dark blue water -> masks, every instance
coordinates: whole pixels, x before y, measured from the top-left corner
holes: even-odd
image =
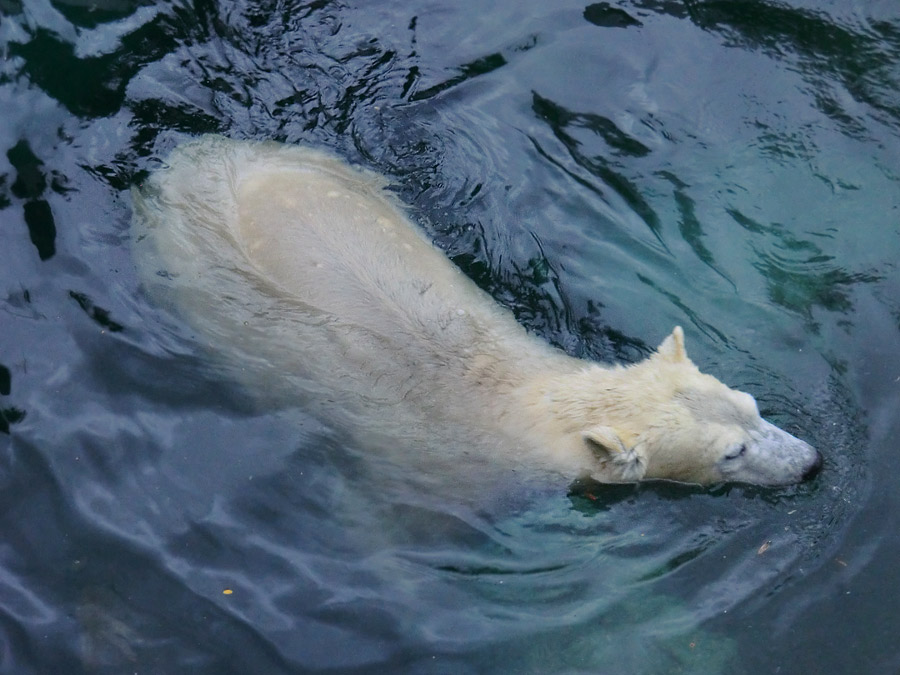
[[[900,671],[900,492],[896,475],[900,420],[900,10],[894,1],[548,2],[134,2],[126,0],[0,0],[0,673],[883,673]],[[826,468],[815,482],[791,488],[572,485],[568,491],[525,489],[513,477],[477,506],[369,454],[302,406],[270,405],[264,392],[231,380],[185,319],[143,293],[131,255],[130,190],[184,139],[205,132],[323,146],[388,176],[411,211],[452,259],[536,333],[574,355],[608,361],[639,360],[677,324],[685,326],[689,353],[704,370],[757,396],[764,415],[823,450]]]

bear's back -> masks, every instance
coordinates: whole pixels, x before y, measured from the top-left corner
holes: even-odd
[[[478,403],[499,390],[516,386],[523,375],[555,362],[562,355],[528,334],[522,327],[435,248],[384,189],[384,181],[374,173],[358,170],[326,153],[307,148],[205,137],[175,149],[165,170],[157,172],[135,196],[135,211],[152,246],[140,255],[147,285],[161,287],[195,329],[244,372],[271,371],[270,381],[282,383],[285,373],[352,396],[363,394],[383,402],[415,399],[422,404],[467,411],[468,401],[447,407],[446,399],[458,395]],[[472,383],[489,391],[472,397]]]

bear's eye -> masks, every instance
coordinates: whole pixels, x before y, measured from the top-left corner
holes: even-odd
[[[729,460],[733,460],[743,456],[747,450],[747,444],[741,444],[736,450],[726,455],[723,459]]]

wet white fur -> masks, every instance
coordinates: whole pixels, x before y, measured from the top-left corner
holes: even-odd
[[[148,286],[163,290],[207,343],[253,386],[312,408],[350,430],[363,444],[389,451],[400,446],[443,471],[468,463],[505,464],[559,472],[571,478],[585,472],[604,482],[664,478],[703,483],[731,480],[770,484],[796,482],[819,460],[813,448],[762,420],[751,397],[699,372],[686,356],[681,328],[676,328],[652,357],[634,366],[609,368],[571,358],[532,336],[428,242],[374,173],[359,170],[322,151],[270,143],[239,142],[209,135],[180,147],[134,196],[138,254]]]

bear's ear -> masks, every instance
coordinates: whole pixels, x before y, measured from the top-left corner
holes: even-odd
[[[646,470],[646,463],[645,459],[635,446],[628,447],[619,432],[609,426],[595,426],[583,432],[583,438],[598,460],[603,470],[603,477],[614,481],[631,482],[642,480]]]
[[[657,350],[656,355],[665,360],[674,363],[682,362],[689,360],[687,356],[684,344],[684,335],[681,326],[676,326],[673,331],[660,345]]]

